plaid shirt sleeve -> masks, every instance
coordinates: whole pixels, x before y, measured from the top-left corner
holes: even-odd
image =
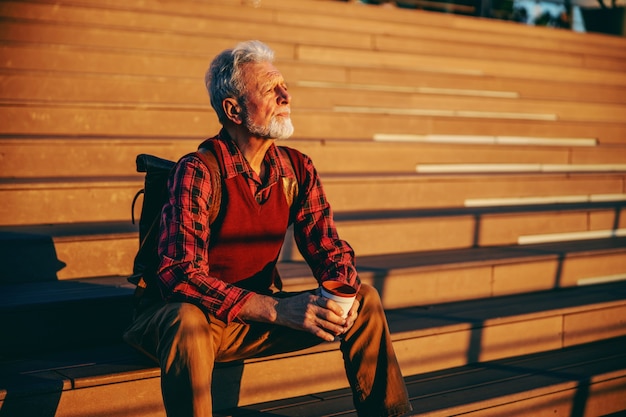
[[[169,199],[162,210],[159,252],[161,259],[158,275],[162,292],[167,300],[193,303],[208,313],[227,323],[236,320],[239,312],[252,293],[210,276],[208,245],[210,234],[208,223],[208,208],[212,202],[212,190],[210,174],[205,164],[196,157],[187,156],[178,163],[168,183]]]
[[[343,282],[358,290],[360,286],[360,280],[356,270],[353,250],[347,242],[339,238],[334,222],[331,208],[326,196],[319,176],[310,158],[305,156],[306,177],[299,186],[305,188],[304,197],[296,212],[294,220],[294,236],[297,245],[319,283],[328,280],[334,280]]]

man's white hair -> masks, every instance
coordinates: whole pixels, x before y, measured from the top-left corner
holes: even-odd
[[[210,65],[205,75],[205,84],[210,98],[211,104],[216,113],[220,123],[224,124],[227,119],[226,115],[222,106],[224,99],[229,98],[240,99],[243,94],[243,77],[241,71],[242,66],[247,63],[270,62],[274,62],[274,51],[261,41],[255,40],[248,40],[240,43],[233,48],[225,50],[216,56]]]

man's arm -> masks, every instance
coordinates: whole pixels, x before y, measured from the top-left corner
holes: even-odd
[[[331,208],[326,196],[318,174],[310,158],[305,157],[304,163],[307,176],[301,181],[300,187],[304,188],[303,193],[304,197],[299,201],[294,221],[294,237],[300,251],[310,267],[315,277],[320,283],[327,280],[334,280],[343,282],[353,287],[358,291],[360,287],[360,281],[355,266],[353,250],[350,245],[339,237],[333,218]]]
[[[242,307],[252,297],[252,293],[224,282],[210,276],[208,245],[210,234],[208,223],[208,206],[213,203],[210,174],[206,165],[197,158],[188,156],[182,159],[175,169],[169,181],[169,199],[162,212],[159,251],[161,262],[158,273],[162,293],[168,300],[189,302],[197,305],[207,312],[227,323],[236,319]]]

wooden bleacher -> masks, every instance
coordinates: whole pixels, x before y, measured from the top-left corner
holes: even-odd
[[[0,258],[3,262],[0,274],[0,416],[164,416],[158,367],[121,342],[121,334],[130,319],[132,286],[126,281],[138,243],[137,227],[131,223],[131,202],[143,179],[135,171],[135,155],[145,152],[176,160],[219,129],[202,83],[211,56],[243,39],[259,38],[277,50],[277,64],[290,85],[296,134],[288,143],[313,157],[334,209],[340,234],[355,247],[361,279],[379,288],[416,415],[536,416],[541,415],[597,416],[626,414],[626,39],[522,25],[463,16],[318,0],[262,0],[260,8],[244,7],[239,0],[18,0],[0,2]],[[216,416],[355,416],[336,342],[301,352],[217,366]],[[315,283],[288,239],[279,262],[286,290],[303,290]]]

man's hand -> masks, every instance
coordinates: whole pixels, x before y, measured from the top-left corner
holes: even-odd
[[[345,319],[341,317],[342,311],[338,304],[332,301],[317,295],[306,293],[291,297],[279,299],[276,308],[277,315],[276,320],[276,324],[278,324],[309,332],[319,337],[324,340],[333,341],[338,336],[346,332],[353,324],[357,314],[358,304],[351,309],[349,316]]]
[[[345,333],[354,323],[358,314],[359,303],[356,299],[346,319],[342,318],[343,311],[339,305],[333,301],[320,296],[309,293],[303,293],[294,296],[283,298],[275,298],[268,296],[256,294],[244,305],[239,315],[241,319],[267,322],[309,332],[326,341],[334,341],[336,337]]]

